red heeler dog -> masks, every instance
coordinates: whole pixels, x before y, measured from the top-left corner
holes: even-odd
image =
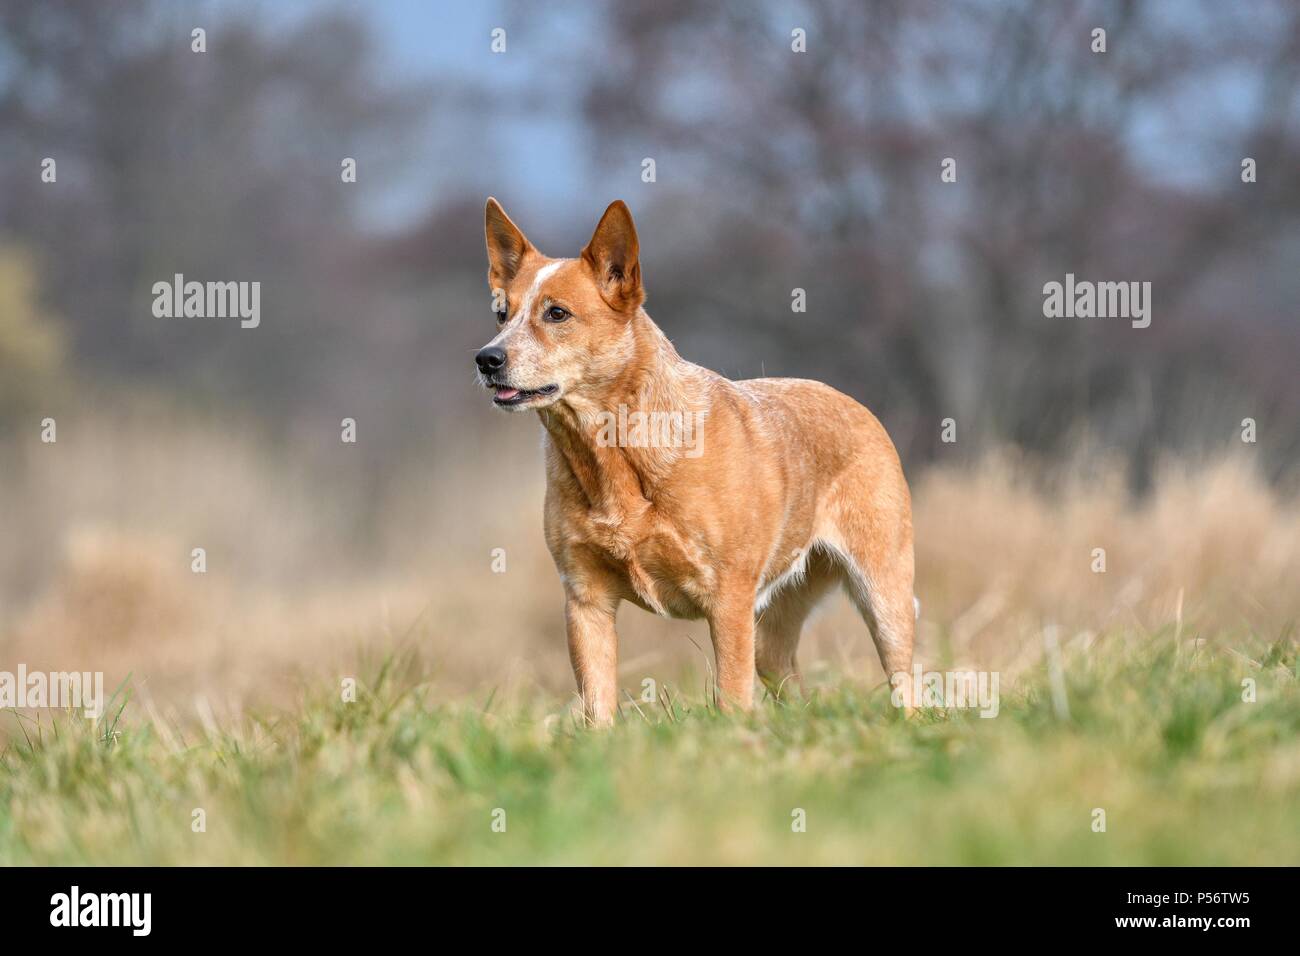
[[[756,672],[775,696],[801,683],[795,655],[803,621],[835,584],[843,585],[868,625],[886,675],[906,674],[912,666],[914,631],[914,567],[910,496],[896,450],[878,419],[856,401],[817,381],[775,378],[734,381],[682,359],[645,310],[638,240],[628,207],[620,200],[609,206],[579,257],[555,260],[539,253],[493,198],[486,206],[486,243],[498,332],[475,356],[480,378],[502,410],[535,410],[545,431],[545,536],[565,590],[568,647],[586,717],[594,724],[610,724],[618,707],[616,609],[624,599],[662,616],[708,620],[716,659],[718,688],[725,706],[751,707]],[[903,680],[902,701],[910,709],[910,681]]]

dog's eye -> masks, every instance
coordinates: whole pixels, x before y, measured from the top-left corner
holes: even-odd
[[[498,324],[505,324],[508,318],[508,314],[505,310],[495,313]]]
[[[561,322],[568,318],[570,314],[566,309],[558,306],[552,306],[546,313],[548,320],[554,322]]]

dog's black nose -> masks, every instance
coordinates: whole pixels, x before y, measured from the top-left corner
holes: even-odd
[[[498,347],[490,346],[482,349],[476,354],[475,360],[479,370],[484,375],[489,375],[501,369],[506,362],[507,355],[505,351]]]

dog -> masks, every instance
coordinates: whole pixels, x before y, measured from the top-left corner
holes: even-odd
[[[724,709],[752,707],[756,674],[777,699],[803,684],[795,656],[803,623],[823,595],[842,584],[869,628],[884,672],[892,679],[911,670],[915,626],[913,538],[909,490],[896,449],[876,416],[854,400],[817,381],[777,378],[734,381],[682,359],[645,310],[637,232],[625,202],[611,203],[578,258],[552,260],[539,252],[492,197],[484,212],[489,278],[498,330],[474,358],[479,378],[501,410],[536,412],[544,429],[546,485],[544,536],[563,584],[568,648],[587,722],[610,725],[618,709],[616,611],[624,600],[661,616],[708,621],[716,662],[716,688]],[[911,710],[910,681],[901,680],[902,706]]]

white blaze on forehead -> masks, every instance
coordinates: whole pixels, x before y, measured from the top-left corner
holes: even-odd
[[[526,322],[536,303],[538,295],[543,284],[549,278],[562,266],[566,263],[573,260],[562,259],[547,264],[539,269],[523,299],[516,308],[510,310],[512,314],[510,319],[495,338],[490,342],[488,346],[499,345],[513,329]]]
[[[549,278],[563,265],[570,260],[559,260],[548,264],[539,269],[533,281],[517,311],[517,316],[527,319],[534,307],[541,288],[545,281]]]

